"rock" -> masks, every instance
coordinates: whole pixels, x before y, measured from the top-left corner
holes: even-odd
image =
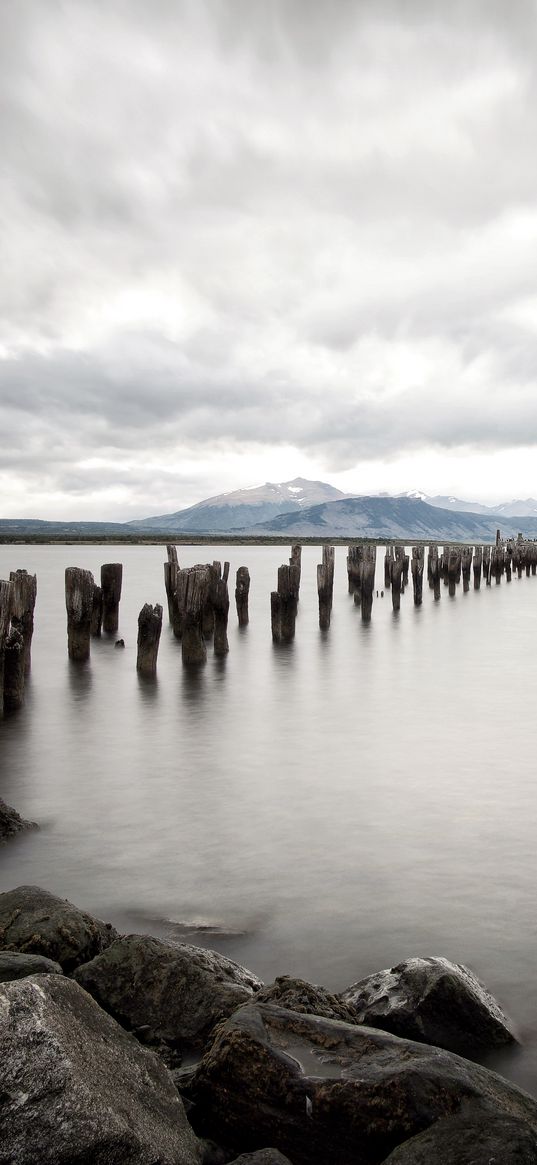
[[[382,1031],[311,1015],[301,1015],[270,1004],[251,1002],[218,1027],[213,1043],[200,1063],[190,1091],[195,1105],[189,1117],[197,1132],[241,1153],[272,1144],[296,1165],[316,1165],[320,1162],[337,1161],[338,1165],[377,1165],[399,1145],[445,1117],[458,1112],[465,1100],[479,1101],[487,1111],[526,1123],[533,1134],[537,1131],[537,1102],[512,1084],[484,1068],[438,1048],[403,1040]]]
[[[0,844],[6,841],[11,837],[23,831],[38,828],[36,823],[27,821],[20,816],[17,811],[0,798]]]
[[[80,964],[92,959],[117,937],[117,932],[109,925],[83,912],[69,902],[35,886],[22,886],[0,895],[0,949],[39,954],[59,962],[65,972],[70,972]]]
[[[256,996],[256,1003],[274,1003],[286,1009],[301,1013],[307,1013],[345,1021],[350,1023],[357,1022],[354,1010],[339,997],[331,994],[324,987],[313,985],[303,980],[285,976],[279,976],[274,983],[263,987]]]
[[[216,1023],[252,997],[260,985],[259,980],[244,968],[216,952],[185,944],[172,944],[148,936],[130,935],[116,941],[103,953],[76,971],[75,978],[90,994],[126,1028],[157,1049],[171,1067],[175,1066],[183,1053],[202,1049]]]
[[[534,1165],[537,1160],[537,1137],[534,1131],[522,1120],[481,1109],[478,1105],[470,1105],[461,1112],[435,1122],[429,1129],[404,1143],[385,1159],[384,1165],[492,1165]]]
[[[183,1107],[164,1066],[155,1055],[144,1050],[73,981],[60,976],[44,975],[0,986],[0,1037],[2,1048],[0,1067],[0,1162],[4,1165],[117,1165],[196,1165],[201,1159],[198,1143],[187,1122]]]
[[[265,1148],[249,1153],[242,1154],[231,1162],[230,1165],[291,1165],[289,1159],[274,1148]]]
[[[16,952],[0,952],[0,982],[12,981],[34,975],[49,974],[62,974],[62,968],[58,963],[39,955],[27,954]]]
[[[517,1040],[508,1021],[497,1002],[469,969],[441,957],[410,959],[389,970],[385,970],[357,982],[341,993],[342,1000],[355,1009],[358,1022],[385,1030],[405,1038],[433,1044],[459,1054],[471,1057]]]

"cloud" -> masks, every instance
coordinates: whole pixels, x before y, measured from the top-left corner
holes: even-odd
[[[213,493],[227,457],[246,467],[284,448],[333,473],[415,451],[494,450],[525,445],[537,438],[532,386],[537,331],[532,297],[537,243],[535,131],[536,83],[532,53],[537,14],[525,1],[457,3],[374,1],[267,0],[265,5],[220,0],[81,0],[75,5],[8,0],[2,7],[0,46],[4,279],[0,286],[0,421],[9,438],[0,460],[28,501],[45,484],[69,505],[97,488],[90,458],[101,458],[100,472],[122,496],[115,512],[130,512],[153,465],[152,500],[169,500],[170,468],[180,460],[190,468],[177,487]]]

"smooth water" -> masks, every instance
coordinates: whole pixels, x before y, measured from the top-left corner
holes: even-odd
[[[4,846],[0,853],[0,889],[34,882],[127,930],[165,935],[171,933],[220,949],[268,980],[288,972],[339,990],[368,973],[415,955],[441,954],[471,966],[514,1017],[525,1047],[496,1061],[501,1070],[537,1094],[537,935],[535,896],[537,880],[537,735],[535,713],[537,578],[525,578],[449,598],[445,588],[436,604],[425,583],[423,607],[414,609],[410,585],[395,617],[389,594],[374,601],[372,622],[365,626],[347,590],[345,547],[337,548],[334,605],[330,632],[319,632],[316,579],[320,547],[304,548],[300,605],[294,644],[275,648],[270,633],[270,596],[286,547],[179,547],[180,565],[226,557],[231,560],[230,653],[222,662],[211,655],[202,669],[184,670],[179,645],[167,625],[163,572],[164,547],[0,546],[0,578],[23,566],[39,577],[32,670],[24,709],[0,723],[0,796],[42,827]],[[67,659],[63,572],[67,564],[90,568],[98,579],[103,561],[124,562],[119,635],[92,641],[91,662],[76,666]],[[135,670],[137,617],[143,603],[159,601],[166,613],[156,681],[141,681]],[[251,570],[250,625],[239,630],[233,603],[234,577],[240,564]],[[382,587],[383,548],[378,549],[378,587]],[[122,635],[126,650],[113,646]]]

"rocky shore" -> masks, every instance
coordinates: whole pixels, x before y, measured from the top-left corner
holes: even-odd
[[[511,1025],[496,1001],[469,969],[440,958],[415,958],[356,983],[339,994],[285,975],[265,986],[252,973],[216,952],[142,935],[120,936],[113,927],[38,887],[19,887],[0,896],[0,1165],[272,1165],[491,1165],[528,1165],[537,1162],[537,1102],[519,1088],[471,1059],[517,1039]]]

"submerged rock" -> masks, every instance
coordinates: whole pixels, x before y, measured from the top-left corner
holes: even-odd
[[[144,1050],[113,1021],[76,983],[63,977],[48,975],[0,985],[0,1038],[3,1050],[0,1065],[0,1162],[11,1165],[120,1165],[196,1165],[202,1160],[198,1143],[185,1117],[183,1106],[164,1066],[155,1055]]]
[[[524,1120],[499,1113],[494,1113],[476,1104],[465,1106],[461,1112],[435,1122],[429,1129],[401,1145],[386,1159],[383,1165],[492,1165],[534,1165],[537,1160],[537,1135]]]
[[[492,1072],[441,1049],[404,1040],[376,1029],[289,1011],[272,1004],[245,1004],[217,1030],[213,1044],[201,1061],[190,1090],[194,1104],[190,1117],[195,1129],[240,1153],[271,1144],[290,1158],[294,1165],[315,1165],[330,1160],[341,1165],[377,1165],[400,1144],[424,1131],[438,1120],[458,1112],[465,1100],[479,1101],[487,1112],[513,1117],[527,1125],[533,1135],[537,1129],[537,1101]]]
[[[20,816],[19,813],[0,798],[0,844],[19,833],[24,831],[38,828],[36,823],[27,821]]]
[[[111,926],[85,913],[69,902],[35,886],[22,886],[0,895],[0,949],[39,954],[58,962],[66,972],[91,959],[117,938],[117,933]]]
[[[256,1003],[274,1003],[286,1009],[301,1013],[313,1014],[352,1023],[356,1021],[354,1010],[338,996],[332,994],[322,986],[313,985],[304,980],[285,976],[276,977],[275,983],[263,986],[256,996]]]
[[[75,978],[91,995],[125,1027],[145,1042],[157,1048],[171,1067],[178,1062],[183,1052],[199,1050],[204,1047],[215,1024],[249,999],[260,986],[259,980],[244,968],[216,952],[185,944],[172,944],[147,936],[129,935],[114,942],[107,950],[76,971]]]
[[[391,969],[376,973],[354,984],[341,993],[341,999],[355,1009],[358,1022],[383,1029],[401,1037],[431,1044],[471,1057],[500,1046],[517,1041],[509,1022],[498,1003],[468,968],[441,957],[412,958]]]
[[[58,963],[43,956],[3,950],[0,954],[0,982],[5,982],[17,980],[33,975],[50,974],[63,974],[62,968]]]

